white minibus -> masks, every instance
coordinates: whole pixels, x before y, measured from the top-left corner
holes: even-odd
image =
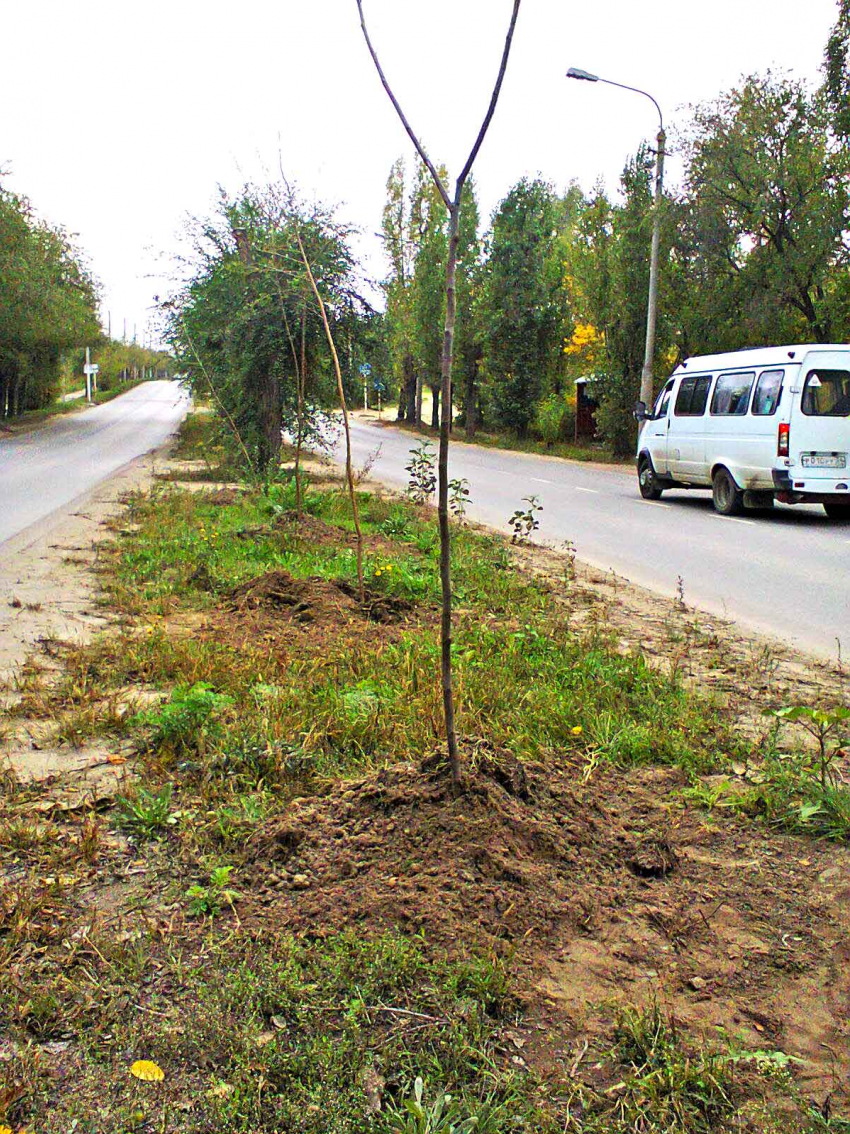
[[[661,390],[651,412],[639,401],[635,413],[641,424],[637,453],[639,490],[645,499],[656,500],[670,488],[711,488],[715,510],[727,516],[746,508],[771,508],[775,499],[787,504],[820,503],[831,520],[850,522],[850,346],[810,344],[751,349],[731,353],[689,358],[678,366]]]

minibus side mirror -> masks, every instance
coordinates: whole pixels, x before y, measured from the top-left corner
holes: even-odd
[[[642,422],[650,418],[651,415],[647,413],[645,403],[639,400],[635,403],[633,413],[635,418],[638,422]]]

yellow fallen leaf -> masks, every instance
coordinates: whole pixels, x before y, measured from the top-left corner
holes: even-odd
[[[0,1134],[13,1134],[11,1128],[5,1125],[0,1125]]]
[[[116,755],[109,755],[107,758],[108,763],[112,765],[124,765],[127,761],[125,756],[114,754]]]
[[[135,1077],[143,1081],[150,1082],[161,1082],[164,1078],[164,1071],[155,1063],[148,1060],[140,1060],[133,1063],[130,1069],[130,1073]]]

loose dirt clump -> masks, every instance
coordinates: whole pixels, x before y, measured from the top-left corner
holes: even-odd
[[[275,570],[237,586],[230,591],[227,604],[234,612],[273,612],[277,615],[283,615],[292,623],[303,625],[313,624],[332,626],[359,620],[390,624],[401,624],[414,610],[414,604],[408,600],[366,588],[365,600],[361,601],[358,588],[346,580],[330,580],[314,577],[298,579],[284,570]]]
[[[484,749],[461,792],[455,794],[443,759],[388,767],[366,778],[342,784],[324,797],[298,800],[284,817],[266,824],[252,841],[256,875],[278,894],[270,900],[296,928],[317,932],[347,924],[368,923],[371,929],[400,925],[413,930],[425,929],[431,942],[460,947],[493,945],[534,929],[545,937],[570,914],[570,878],[584,872],[590,846],[614,870],[629,839],[618,823],[606,829],[601,816],[585,813],[578,823],[573,817],[582,810],[570,784],[550,781],[542,767],[524,768],[512,756]]]
[[[727,816],[716,826],[682,803],[683,774],[674,769],[598,770],[586,784],[575,765],[520,764],[507,753],[467,742],[473,754],[463,791],[454,792],[444,760],[391,766],[360,779],[336,785],[323,796],[295,800],[284,814],[266,823],[250,842],[242,880],[252,897],[239,911],[243,920],[319,938],[350,925],[369,935],[391,926],[423,934],[429,945],[461,954],[471,949],[499,951],[523,970],[530,1004],[553,1029],[571,1038],[594,1033],[605,1025],[599,1004],[663,1002],[677,1018],[698,1029],[722,1028],[744,1044],[783,1051],[803,1060],[801,1075],[814,1091],[835,1089],[835,1077],[850,1070],[850,1035],[845,1016],[850,993],[850,851],[783,834]]]
[[[299,516],[295,510],[287,510],[276,519],[276,526],[289,537],[315,547],[356,547],[357,540],[356,533],[336,525],[330,524],[318,517],[305,513]],[[364,533],[363,538],[364,551],[376,555],[383,555],[394,558],[398,555],[399,548],[398,544],[377,533]],[[411,553],[416,550],[410,547]]]

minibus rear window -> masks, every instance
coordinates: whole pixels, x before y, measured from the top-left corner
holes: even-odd
[[[751,410],[752,415],[767,416],[775,414],[780,400],[784,371],[780,369],[763,371],[759,377],[753,398]]]
[[[718,378],[711,404],[711,415],[745,415],[749,404],[749,397],[755,376],[754,372],[722,375]]]
[[[809,372],[806,379],[802,397],[801,407],[804,414],[811,416],[831,416],[838,417],[850,415],[850,372],[842,370],[818,369]]]

